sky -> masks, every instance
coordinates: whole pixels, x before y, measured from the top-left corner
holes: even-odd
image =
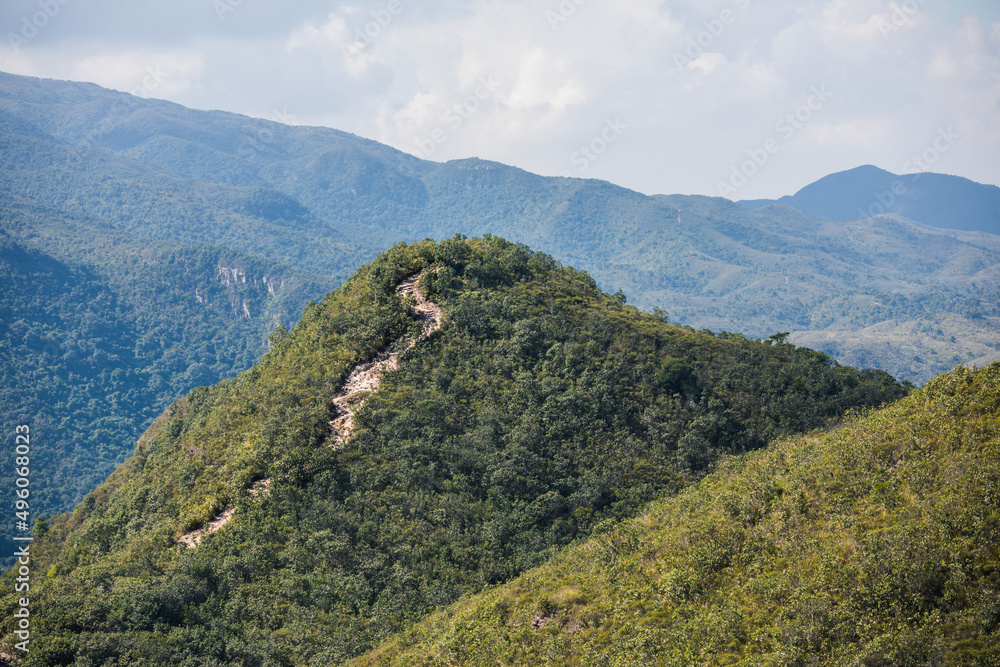
[[[328,126],[373,139],[422,158],[440,161],[470,157],[499,161],[544,175],[599,178],[648,194],[700,194],[738,199],[773,198],[792,193],[827,174],[870,163],[898,174],[932,170],[1000,186],[1000,3],[995,0],[717,0],[359,0],[352,2],[313,0],[5,0],[0,8],[0,71],[87,82],[201,109],[220,109],[292,124]]]

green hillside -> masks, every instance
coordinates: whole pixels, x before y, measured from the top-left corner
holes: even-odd
[[[35,424],[51,455],[38,470],[37,515],[67,510],[129,454],[136,439],[161,409],[193,387],[230,377],[259,359],[276,324],[292,325],[308,301],[319,298],[392,243],[465,234],[495,234],[543,250],[559,261],[588,271],[602,290],[627,294],[629,305],[668,312],[672,322],[766,339],[778,332],[790,332],[789,342],[818,349],[847,365],[878,368],[916,385],[960,363],[983,363],[1000,355],[1000,237],[935,229],[888,215],[856,224],[821,221],[784,206],[751,212],[723,198],[648,196],[597,180],[546,178],[501,164],[471,158],[442,164],[422,161],[372,141],[326,128],[297,127],[221,112],[198,111],[83,84],[0,75],[0,394],[0,426],[8,433],[19,423]],[[0,555],[10,549],[0,530]]]
[[[280,264],[218,247],[135,241],[132,237],[96,223],[70,218],[57,210],[16,202],[0,203],[0,369],[0,432],[13,434],[17,425],[30,425],[40,446],[34,460],[32,511],[34,518],[68,510],[99,484],[128,456],[142,432],[168,404],[197,386],[215,383],[251,366],[266,349],[268,334],[278,325],[291,326],[309,298],[326,292],[331,283]],[[9,562],[13,554],[7,525],[0,533],[0,562]],[[14,498],[14,475],[0,475],[0,496]]]
[[[490,238],[396,245],[317,304],[310,305],[294,330],[274,333],[270,350],[254,368],[174,403],[139,441],[133,456],[74,510],[37,529],[32,551],[31,619],[38,629],[24,665],[335,664],[360,654],[439,607],[535,567],[607,521],[630,518],[648,502],[697,480],[724,455],[757,449],[774,438],[827,426],[849,409],[892,402],[907,392],[887,374],[841,367],[823,354],[789,345],[780,336],[764,342],[675,326],[599,291],[591,277],[517,244]],[[330,425],[337,413],[330,399],[342,389],[351,370],[380,353],[399,353],[398,368],[384,375],[378,391],[356,406],[353,436],[342,448]],[[415,338],[424,324],[394,291],[401,281],[418,274],[420,291],[443,309],[443,328],[426,338]],[[0,616],[5,640],[10,641],[17,594],[7,593]],[[205,531],[194,549],[179,542],[199,528]],[[0,586],[13,591],[13,571]]]
[[[895,376],[920,384],[942,372],[1000,350],[1000,337],[958,325],[969,315],[995,319],[1000,298],[1000,242],[995,235],[935,228],[890,216],[841,223],[818,219],[782,205],[752,211],[722,198],[645,195],[601,181],[545,177],[481,159],[431,163],[356,136],[326,128],[293,126],[221,112],[196,111],[163,101],[142,99],[90,85],[0,74],[1,182],[17,195],[111,224],[140,238],[215,245],[267,257],[340,281],[393,242],[466,235],[494,234],[545,251],[563,263],[588,271],[605,291],[623,290],[631,303],[647,311],[663,308],[681,323],[765,338],[777,332],[793,332],[801,341],[834,338],[823,350],[845,360],[870,359]],[[952,215],[975,217],[970,211],[995,211],[996,188],[969,183],[957,193],[944,187],[951,180],[925,177],[905,213],[932,222],[942,206]],[[874,327],[915,324],[907,346],[886,351]],[[946,319],[956,340],[944,354],[935,333]]]
[[[634,521],[597,526],[593,535],[511,582],[469,597],[407,630],[350,665],[361,667],[473,665],[761,665],[888,666],[963,665],[983,667],[1000,664],[1000,527],[996,495],[1000,486],[1000,363],[975,372],[959,368],[892,406],[856,417],[832,431],[782,440],[763,450],[724,461],[710,476],[674,497],[658,501]]]

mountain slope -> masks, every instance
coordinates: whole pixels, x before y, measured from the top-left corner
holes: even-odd
[[[589,271],[604,289],[625,291],[635,306],[668,310],[682,323],[766,337],[775,332],[829,332],[837,338],[827,349],[849,359],[873,359],[898,376],[920,383],[958,364],[983,358],[1000,346],[1000,338],[984,341],[977,332],[967,342],[961,326],[948,328],[957,341],[943,357],[933,332],[970,315],[997,318],[997,237],[925,227],[890,217],[860,222],[823,222],[781,206],[748,211],[723,199],[675,196],[649,197],[600,181],[541,177],[509,166],[473,159],[439,164],[418,159],[366,139],[324,128],[297,127],[220,112],[195,111],[162,101],[140,99],[87,84],[48,81],[0,74],[0,120],[6,119],[9,157],[1,174],[14,194],[113,224],[141,238],[219,245],[243,252],[260,253],[340,282],[359,264],[393,242],[464,235],[495,234],[545,250],[559,260]],[[892,320],[916,324],[915,346],[887,357],[876,337],[857,334]],[[970,185],[971,196],[959,196],[965,204],[996,213],[991,187]],[[940,197],[920,195],[906,212],[919,219],[933,212]]]
[[[40,529],[32,550],[34,571],[50,573],[32,586],[32,618],[44,627],[25,665],[63,664],[85,659],[100,664],[152,664],[188,660],[212,664],[337,664],[465,593],[506,581],[591,531],[602,519],[630,517],[647,501],[696,480],[721,454],[759,448],[770,438],[823,426],[850,407],[881,404],[906,392],[886,374],[840,367],[821,354],[776,341],[751,341],[737,335],[714,336],[669,324],[599,292],[589,276],[514,244],[491,238],[395,246],[306,313],[292,332],[280,332],[261,362],[235,379],[195,391],[169,408],[139,442],[134,455],[73,512]],[[333,401],[355,368],[386,351],[399,351],[398,369],[382,375],[377,393],[355,396],[353,436],[344,444],[331,428],[339,413]],[[419,274],[419,291],[443,310],[443,327],[421,341],[424,322],[395,291],[403,280]],[[180,543],[196,529],[205,529],[195,549]]]
[[[249,367],[266,350],[267,336],[275,326],[291,326],[310,295],[319,296],[331,284],[290,267],[216,247],[140,242],[105,226],[68,217],[50,208],[13,202],[0,205],[0,408],[0,429],[11,434],[18,425],[30,425],[41,444],[35,456],[32,510],[35,517],[61,512],[77,503],[127,457],[139,435],[170,402],[199,385],[213,383]],[[0,477],[0,492],[14,498],[14,476]],[[4,561],[12,554],[9,529],[0,532]]]
[[[896,404],[853,420],[832,432],[781,441],[768,449],[728,461],[702,482],[672,498],[656,502],[638,519],[609,527],[508,584],[471,597],[438,613],[350,664],[359,667],[403,665],[697,665],[770,664],[793,665],[991,665],[1000,663],[1000,526],[995,497],[1000,484],[1000,363],[976,372],[959,369]]]
[[[290,325],[309,298],[317,298],[393,242],[467,234],[495,234],[530,244],[587,271],[608,291],[622,290],[639,308],[668,310],[674,321],[763,338],[787,330],[793,343],[815,346],[845,363],[877,367],[917,384],[960,363],[984,362],[1000,354],[1000,241],[983,233],[945,231],[886,216],[858,223],[824,222],[783,206],[750,212],[723,199],[678,196],[650,197],[600,181],[543,177],[476,158],[440,164],[422,161],[372,141],[326,128],[297,127],[221,112],[198,111],[83,84],[0,75],[0,225],[23,251],[86,273],[76,284],[38,286],[16,266],[0,265],[0,288],[11,323],[24,319],[4,350],[4,424],[40,423],[57,459],[45,468],[40,513],[65,510],[129,452],[136,436],[164,405],[190,388],[245,369],[265,349],[267,333],[279,321]],[[59,357],[83,355],[88,371],[53,375],[42,349],[59,340]],[[58,291],[60,317],[44,313],[50,289]],[[281,275],[286,288],[272,296],[262,279]],[[235,284],[228,276],[235,267],[257,285]],[[116,350],[114,362],[100,352],[102,346]],[[32,284],[31,298],[17,288]],[[152,268],[156,283],[143,277]]]
[[[896,214],[937,228],[966,231],[977,231],[1000,235],[1000,190],[997,186],[980,184],[961,177],[932,173],[898,175],[869,165],[829,175],[803,188],[791,196],[785,196],[777,200],[751,200],[739,202],[748,208],[755,209],[774,204],[791,206],[818,218],[839,221],[861,220],[885,214]]]

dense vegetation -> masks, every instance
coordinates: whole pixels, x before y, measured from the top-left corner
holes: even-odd
[[[52,455],[38,469],[39,513],[67,510],[131,451],[137,436],[164,405],[192,387],[232,375],[258,358],[275,323],[291,324],[307,300],[319,297],[395,241],[490,233],[525,242],[590,272],[607,291],[622,290],[642,309],[666,308],[676,322],[765,338],[779,331],[793,332],[789,341],[822,350],[846,364],[879,368],[918,384],[959,363],[984,363],[1000,355],[1000,311],[996,277],[1000,248],[995,237],[948,233],[886,218],[857,225],[822,222],[783,207],[753,213],[725,200],[697,197],[649,197],[598,181],[546,178],[475,158],[443,164],[420,161],[385,146],[331,129],[295,127],[218,112],[204,112],[79,84],[0,74],[0,300],[1,429],[9,435],[14,423],[34,423]],[[223,285],[219,268],[240,268],[257,284]],[[274,295],[261,287],[264,276],[284,278],[285,287]],[[8,559],[5,537],[0,534],[0,564]]]
[[[49,573],[32,584],[32,619],[46,630],[37,637],[25,665],[106,664],[337,664],[443,605],[538,565],[606,520],[628,518],[657,496],[674,493],[709,470],[720,456],[756,449],[772,438],[825,426],[849,408],[878,405],[902,396],[906,390],[885,373],[841,367],[819,352],[793,347],[781,335],[764,342],[677,327],[598,291],[592,278],[522,246],[492,238],[397,245],[306,312],[293,331],[278,330],[263,361],[234,379],[196,390],[167,410],[141,440],[133,456],[74,510],[38,530],[33,571]],[[331,398],[351,367],[421,326],[392,290],[401,279],[424,270],[420,286],[446,311],[443,329],[401,357],[400,367],[360,409],[355,437],[339,452],[330,447]],[[182,533],[203,524],[231,505],[236,518],[193,549],[174,544]]]
[[[66,217],[50,209],[13,202],[0,205],[0,375],[0,431],[11,445],[17,424],[31,426],[37,446],[32,463],[32,515],[36,517],[67,511],[126,459],[140,434],[167,405],[196,386],[211,384],[251,366],[266,348],[268,335],[276,325],[291,325],[311,294],[321,294],[328,283],[271,262],[214,247],[138,242],[121,233]],[[0,496],[13,500],[15,476],[9,472],[0,476]],[[12,556],[7,521],[0,542],[2,563]]]
[[[89,85],[37,80],[0,74],[0,189],[107,223],[141,238],[215,245],[264,256],[340,281],[393,242],[489,233],[527,244],[590,273],[606,291],[623,290],[640,309],[665,308],[682,323],[762,337],[786,330],[844,361],[874,363],[898,377],[920,384],[955,366],[1000,354],[997,267],[1000,263],[1000,243],[995,236],[934,229],[890,217],[844,223],[823,221],[784,206],[751,211],[721,198],[645,195],[599,181],[542,177],[500,164],[471,159],[440,164],[421,160],[359,137],[325,128],[295,127],[226,113],[195,111],[161,101],[140,99]],[[984,215],[995,221],[997,188],[966,183],[957,191],[948,188],[954,178],[928,176],[919,181],[920,196],[907,198],[909,214],[957,214],[974,229]],[[907,345],[884,348],[882,329],[912,323]],[[944,348],[934,332],[957,339]],[[989,319],[983,328],[966,313]],[[804,339],[802,332],[829,332]]]
[[[995,497],[1000,486],[1000,363],[975,372],[959,368],[896,404],[852,420],[829,433],[796,437],[726,462],[704,480],[676,496],[657,502],[636,520],[599,526],[594,535],[512,582],[471,597],[412,627],[375,651],[348,664],[360,667],[475,665],[711,665],[743,665],[903,667],[1000,664],[1000,518]]]

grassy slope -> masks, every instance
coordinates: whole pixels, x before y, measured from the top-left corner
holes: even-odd
[[[801,436],[731,461],[695,487],[654,505],[642,517],[607,529],[512,582],[459,602],[352,663],[355,667],[437,665],[943,665],[1000,665],[1000,524],[996,495],[1000,486],[1000,364],[977,371],[957,369],[896,404],[853,420],[830,433]]]

